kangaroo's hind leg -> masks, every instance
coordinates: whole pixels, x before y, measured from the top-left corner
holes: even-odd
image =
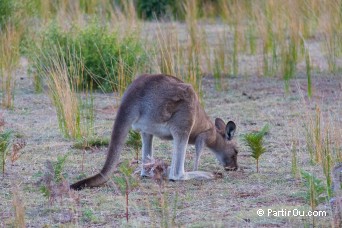
[[[150,176],[150,175],[146,170],[144,167],[144,165],[150,162],[153,157],[153,135],[142,132],[141,134],[142,138],[142,163],[141,176],[144,177]]]
[[[183,180],[185,177],[184,165],[185,161],[186,149],[189,137],[189,134],[182,134],[176,133],[174,134],[173,135],[173,148],[171,165],[169,175],[169,179],[172,180]]]

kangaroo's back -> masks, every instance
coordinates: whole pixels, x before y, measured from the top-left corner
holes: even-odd
[[[139,76],[139,77],[130,84],[126,90],[122,98],[121,104],[118,110],[112,133],[111,139],[108,150],[106,162],[100,173],[80,181],[71,185],[71,188],[79,190],[85,187],[93,187],[98,186],[106,182],[119,160],[119,157],[126,137],[132,125],[138,130],[145,131],[149,129],[156,132],[150,132],[162,138],[170,138],[167,130],[159,128],[165,123],[172,120],[181,124],[188,121],[188,116],[192,117],[192,113],[186,112],[187,116],[183,115],[175,116],[174,113],[184,110],[190,106],[197,98],[195,93],[190,85],[183,82],[176,77],[163,75],[146,75]]]

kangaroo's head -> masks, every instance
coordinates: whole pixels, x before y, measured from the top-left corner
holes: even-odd
[[[237,148],[233,142],[230,141],[233,137],[236,129],[236,125],[233,121],[229,121],[226,125],[223,120],[219,118],[216,118],[215,123],[217,136],[216,143],[216,148],[214,151],[216,156],[220,163],[224,168],[225,170],[229,171],[233,171],[237,170],[238,167],[237,162],[237,156],[238,152]]]

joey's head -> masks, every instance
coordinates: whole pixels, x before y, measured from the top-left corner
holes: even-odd
[[[233,171],[237,170],[238,167],[237,162],[237,158],[238,150],[235,144],[231,141],[234,135],[236,128],[235,122],[231,121],[229,121],[226,125],[223,120],[219,118],[215,118],[216,136],[216,143],[214,151],[217,158],[220,163],[224,168],[225,170],[229,171]]]

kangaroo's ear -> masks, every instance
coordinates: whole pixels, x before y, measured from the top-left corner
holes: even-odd
[[[233,121],[229,121],[226,126],[226,135],[228,140],[231,140],[233,137],[236,129],[236,125]]]
[[[226,127],[224,121],[220,118],[216,118],[215,120],[215,124],[216,128],[218,131],[220,133],[224,135],[225,133],[225,129]]]

